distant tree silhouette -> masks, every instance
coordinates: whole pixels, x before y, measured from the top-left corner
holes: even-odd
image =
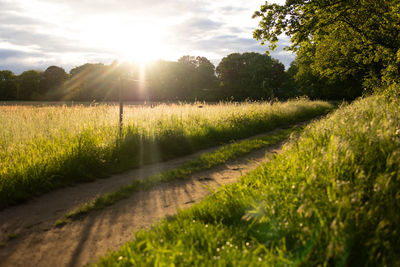
[[[70,74],[70,78],[66,85],[66,89],[67,99],[77,100],[82,101],[90,101],[95,100],[99,101],[108,100],[116,100],[114,99],[109,99],[109,93],[114,90],[115,84],[110,84],[111,77],[115,79],[117,78],[111,75],[110,67],[105,65],[101,63],[95,64],[88,63],[71,69]]]
[[[217,78],[215,74],[215,67],[206,57],[192,56],[187,55],[182,57],[177,61],[180,67],[179,71],[180,71],[179,75],[184,77],[184,90],[181,95],[181,98],[186,97],[190,99],[203,98],[209,91],[214,89],[217,85]]]
[[[46,96],[46,100],[47,99],[57,100],[59,93],[60,95],[61,88],[64,83],[67,79],[68,75],[63,68],[56,66],[49,66],[42,74],[42,75],[40,83],[40,91],[41,95]]]
[[[19,100],[43,100],[43,96],[41,91],[40,88],[40,84],[42,73],[42,72],[34,70],[27,70],[29,71],[24,71],[20,76],[19,74],[17,81],[18,81],[17,98]]]
[[[56,66],[50,66],[43,72],[32,70],[26,71],[17,77],[9,71],[0,72],[0,99],[37,100],[112,101],[117,101],[119,97],[119,89],[122,88],[123,99],[127,101],[145,100],[164,101],[176,100],[189,101],[197,100],[218,101],[233,96],[236,100],[253,99],[271,99],[275,97],[283,99],[297,95],[293,87],[294,75],[288,76],[285,71],[282,63],[265,55],[254,53],[235,53],[223,58],[216,70],[212,62],[205,57],[185,55],[176,61],[159,60],[147,65],[122,63],[115,61],[111,65],[87,63],[73,68],[68,75],[63,68]]]
[[[217,68],[218,77],[221,83],[222,89],[226,97],[232,96],[236,99],[243,100],[247,98],[256,99],[271,99],[279,94],[284,94],[280,91],[286,78],[286,75],[283,64],[267,55],[252,52],[243,54],[235,53],[231,54],[223,58]]]
[[[150,98],[154,100],[184,100],[207,99],[211,99],[210,95],[206,95],[210,90],[214,90],[217,85],[217,78],[215,75],[215,67],[206,57],[196,57],[187,55],[180,58],[177,62],[173,61],[158,60],[146,68],[146,78],[148,79]]]
[[[5,71],[0,71],[0,100],[16,100],[17,96],[17,86],[16,77],[13,72],[12,72],[8,70],[3,70]]]

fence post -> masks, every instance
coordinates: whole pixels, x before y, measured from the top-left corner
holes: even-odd
[[[123,81],[121,77],[119,79],[119,133],[121,139],[122,137],[123,119]]]

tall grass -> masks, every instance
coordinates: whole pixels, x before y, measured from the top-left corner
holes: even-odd
[[[284,266],[288,265],[317,266],[400,266],[400,106],[380,96],[373,96],[343,107],[328,117],[307,127],[298,139],[285,146],[284,151],[268,163],[245,177],[238,183],[226,187],[190,209],[182,211],[176,216],[163,221],[147,231],[138,232],[135,239],[116,252],[110,254],[99,262],[98,266],[162,266],[166,265],[193,266]]]
[[[0,208],[42,193],[57,187],[77,182],[88,181],[116,171],[137,167],[143,164],[164,160],[232,140],[253,135],[279,126],[283,126],[327,112],[331,107],[328,103],[300,100],[277,104],[259,103],[204,105],[200,108],[196,105],[161,105],[153,108],[140,106],[125,108],[123,133],[120,139],[118,132],[118,107],[105,105],[61,107],[44,106],[40,107],[24,106],[0,106]]]

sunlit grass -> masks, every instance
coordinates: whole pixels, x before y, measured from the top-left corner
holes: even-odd
[[[149,230],[142,230],[136,233],[135,239],[118,250],[101,259],[97,266],[299,266],[399,266],[400,259],[400,106],[380,96],[373,96],[343,107],[327,118],[308,126],[298,138],[287,145],[282,152],[269,162],[243,178],[240,182],[224,187],[215,194],[190,209],[182,211],[174,217],[164,220]]]
[[[118,132],[118,107],[105,105],[64,107],[0,106],[0,199],[0,208],[64,185],[85,181],[108,175],[112,172],[119,171],[149,163],[164,160],[235,139],[246,137],[318,115],[326,112],[333,107],[325,102],[313,102],[304,100],[273,104],[265,103],[256,103],[205,105],[174,105],[160,105],[153,108],[141,106],[125,108],[123,133],[120,139]]]

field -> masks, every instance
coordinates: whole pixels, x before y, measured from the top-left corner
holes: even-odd
[[[400,262],[400,120],[400,109],[397,102],[392,102],[381,96],[372,96],[342,107],[326,118],[309,125],[299,137],[286,145],[282,153],[235,184],[223,188],[197,205],[159,223],[149,230],[143,230],[137,233],[134,240],[128,243],[117,252],[113,252],[99,261],[98,266],[168,266],[172,265],[195,266],[285,266],[289,265],[312,266],[398,266]]]
[[[282,103],[249,103],[237,104],[231,103],[211,105],[191,105],[187,104],[177,105],[160,105],[155,107],[133,106],[125,109],[124,125],[122,136],[119,135],[118,124],[118,107],[106,105],[80,106],[0,106],[0,190],[0,208],[19,202],[61,186],[88,181],[131,168],[139,167],[144,164],[160,161],[191,153],[202,148],[206,148],[253,135],[314,117],[325,113],[332,109],[331,105],[325,102],[301,100]]]

